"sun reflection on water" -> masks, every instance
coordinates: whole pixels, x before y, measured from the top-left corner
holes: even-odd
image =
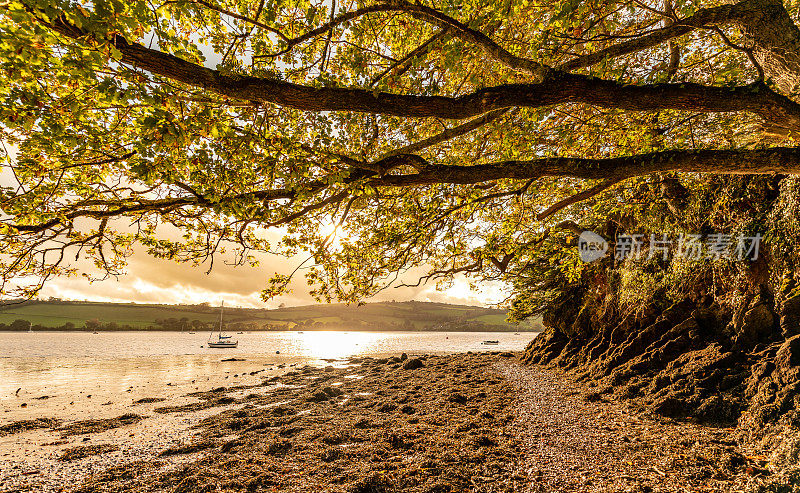
[[[303,352],[309,356],[321,359],[339,359],[361,353],[368,352],[376,341],[386,336],[382,334],[361,332],[327,332],[317,331],[317,332],[297,334]]]

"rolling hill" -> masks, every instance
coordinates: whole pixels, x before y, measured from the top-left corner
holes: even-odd
[[[225,308],[225,322],[228,330],[385,330],[420,331],[429,330],[474,331],[506,331],[539,330],[536,322],[519,325],[506,323],[506,310],[471,306],[411,301],[370,303],[359,306],[340,304],[324,304],[274,309]],[[207,305],[176,305],[134,304],[49,300],[33,300],[21,302],[0,302],[0,330],[27,330],[31,323],[35,330],[203,330],[215,325],[219,318],[219,308]]]

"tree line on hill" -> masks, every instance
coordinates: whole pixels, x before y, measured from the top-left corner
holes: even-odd
[[[450,331],[483,332],[512,331],[520,330],[512,326],[484,323],[479,321],[458,319],[429,324],[419,328],[409,319],[393,321],[374,322],[362,320],[347,320],[321,321],[313,319],[292,321],[282,321],[274,320],[261,324],[253,321],[228,323],[223,325],[226,331],[276,331],[295,330],[310,331],[319,330],[380,331]],[[95,319],[86,320],[83,324],[69,322],[59,325],[34,324],[27,319],[17,319],[9,324],[0,323],[0,331],[74,331],[78,330],[97,331],[129,331],[142,330],[165,331],[180,331],[184,332],[213,330],[217,328],[217,324],[184,317],[178,318],[157,319],[150,325],[133,325]]]
[[[474,307],[456,307],[444,304],[413,302],[373,303],[362,307],[333,305],[286,308],[274,311],[259,309],[237,308],[226,309],[225,331],[335,330],[364,331],[515,331],[519,328],[500,323],[488,323],[475,318],[487,315],[505,314],[505,311]],[[191,305],[147,305],[147,307],[165,308],[163,315],[174,315],[152,319],[134,315],[135,322],[121,312],[117,318],[114,311],[108,312],[109,308],[129,309],[132,303],[105,303],[70,301],[51,298],[46,300],[0,300],[0,310],[26,307],[31,314],[40,312],[29,310],[36,305],[77,305],[88,308],[60,312],[60,316],[47,317],[45,311],[29,320],[21,312],[13,322],[0,323],[0,331],[26,331],[32,326],[33,330],[68,331],[73,330],[104,331],[120,331],[137,330],[197,332],[218,329],[217,308],[207,303]],[[92,307],[102,307],[107,314],[105,321],[95,315],[99,312]]]
[[[141,327],[124,324],[119,324],[115,322],[102,322],[96,319],[86,321],[81,325],[77,325],[72,322],[67,322],[61,325],[45,325],[40,323],[34,324],[28,320],[24,319],[17,319],[8,324],[4,323],[0,323],[0,331],[26,331],[30,330],[37,331],[64,331],[87,330],[126,331],[141,330]]]
[[[0,323],[0,331],[26,331],[30,330],[61,331],[86,330],[95,331],[99,330],[106,331],[162,330],[167,331],[199,331],[211,329],[215,325],[197,320],[190,320],[185,317],[180,319],[175,318],[157,319],[153,324],[145,325],[139,325],[121,324],[114,321],[102,321],[98,319],[90,319],[80,324],[72,322],[67,322],[61,325],[47,325],[39,323],[35,324],[25,319],[17,319],[9,324]],[[231,324],[226,327],[230,330],[234,328],[238,329],[245,328],[244,324]],[[248,324],[246,330],[254,330]]]

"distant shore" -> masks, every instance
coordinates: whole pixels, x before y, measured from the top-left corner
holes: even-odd
[[[201,331],[219,327],[220,317],[224,317],[223,324],[227,331],[312,331],[332,330],[355,331],[505,331],[530,330],[540,327],[538,322],[509,323],[506,319],[509,313],[505,309],[431,302],[380,302],[360,304],[319,304],[271,309],[232,307],[214,307],[207,303],[195,305],[180,305],[84,302],[51,299],[47,300],[32,300],[0,301],[0,331],[28,331],[32,324],[34,330],[72,331],[76,330],[103,331],[159,330],[164,331]]]
[[[538,328],[523,327],[516,329],[470,330],[456,330],[443,328],[439,329],[422,329],[416,330],[389,328],[350,328],[346,327],[334,328],[320,328],[287,329],[281,330],[255,329],[242,331],[226,329],[225,332],[234,334],[239,332],[248,333],[291,333],[314,332],[397,332],[408,333],[461,332],[470,333],[483,332],[488,333],[495,332],[500,333],[539,332]],[[131,327],[122,329],[108,329],[100,328],[96,329],[78,328],[67,329],[58,327],[54,328],[33,326],[32,330],[26,329],[0,329],[0,333],[57,332],[85,333],[148,332],[191,333],[202,333],[217,332],[219,329],[199,329],[195,331],[188,331],[157,329]]]

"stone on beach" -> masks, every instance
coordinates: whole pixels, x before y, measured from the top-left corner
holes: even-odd
[[[413,370],[424,367],[426,365],[418,358],[410,358],[412,359],[408,359],[403,365],[402,368],[405,370]]]

